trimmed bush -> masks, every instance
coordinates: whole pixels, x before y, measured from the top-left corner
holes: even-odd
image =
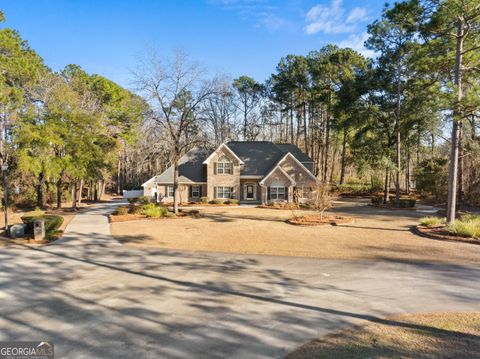
[[[383,204],[383,197],[381,196],[376,196],[371,198],[371,203],[376,205],[380,205]]]
[[[237,199],[230,199],[226,201],[227,204],[236,205],[240,204],[239,203],[239,200]]]
[[[434,227],[439,226],[445,223],[445,219],[443,218],[428,216],[429,217],[424,217],[420,219],[420,224],[424,226],[430,227]]]
[[[142,206],[134,205],[130,205],[129,209],[129,213],[132,214],[143,214],[143,208]]]
[[[175,213],[171,212],[166,211],[168,212],[165,213],[165,217],[169,218],[173,218],[176,217]]]
[[[131,204],[137,203],[138,201],[138,197],[134,197],[132,198],[127,198],[128,202]]]
[[[201,203],[206,204],[208,203],[208,197],[201,197],[200,200]]]
[[[45,214],[47,215],[29,216],[25,216],[21,217],[23,223],[27,224],[30,230],[33,230],[33,221],[39,219],[43,219],[45,222],[45,230],[46,234],[50,234],[53,233],[58,230],[63,223],[64,219],[62,216],[50,214]]]
[[[118,207],[115,211],[114,213],[117,215],[124,215],[128,214],[129,210],[129,208],[124,206],[122,207]]]
[[[224,202],[223,200],[219,199],[216,199],[212,200],[208,203],[213,204],[217,204],[215,205],[223,204]]]
[[[416,201],[416,199],[412,198],[400,198],[399,207],[402,208],[411,208],[415,207]],[[390,197],[390,202],[391,204],[395,204],[395,197]]]
[[[147,196],[140,196],[142,197],[138,197],[137,202],[138,203],[145,205],[150,203],[151,202],[151,198]]]
[[[166,208],[151,203],[143,206],[143,214],[149,218],[159,218],[166,215],[167,211],[168,212]]]

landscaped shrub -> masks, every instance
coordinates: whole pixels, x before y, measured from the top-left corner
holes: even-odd
[[[138,197],[137,202],[138,203],[145,205],[145,204],[149,204],[151,202],[151,198],[147,196],[140,196],[142,197]]]
[[[171,218],[176,217],[175,213],[167,211],[165,214],[165,217]]]
[[[131,204],[137,203],[138,201],[138,197],[134,197],[132,198],[127,198],[128,202]]]
[[[208,203],[213,204],[217,204],[215,205],[223,204],[223,200],[217,199],[213,199],[215,200],[212,200]]]
[[[239,200],[237,199],[230,199],[226,201],[227,204],[236,205],[240,204],[239,203]]]
[[[206,204],[208,203],[208,197],[201,197],[200,200],[201,203]]]
[[[143,214],[143,206],[135,205],[130,205],[129,209],[129,213],[132,214]]]
[[[53,233],[58,230],[62,224],[64,220],[62,216],[50,214],[44,214],[46,215],[30,216],[22,216],[21,218],[24,223],[28,225],[30,230],[34,229],[33,228],[33,224],[34,220],[41,219],[45,220],[45,230],[46,234],[50,234]]]
[[[428,216],[429,217],[424,217],[420,219],[420,224],[424,226],[430,227],[434,227],[439,226],[445,223],[445,219],[443,218]]]
[[[166,208],[157,205],[152,203],[150,203],[143,206],[143,214],[149,218],[159,218],[166,215],[167,211],[168,212]]]
[[[129,208],[124,206],[120,207],[118,207],[114,213],[116,215],[124,215],[128,214],[129,210]]]
[[[416,199],[412,198],[400,198],[399,207],[402,208],[411,208],[415,207],[416,201]],[[391,204],[396,204],[396,202],[395,197],[390,197],[390,199],[389,199]]]
[[[371,198],[371,203],[376,205],[380,205],[383,204],[383,196],[375,196]]]
[[[448,232],[454,235],[465,237],[476,238],[480,238],[480,215],[465,215],[458,219],[452,224],[447,227]]]

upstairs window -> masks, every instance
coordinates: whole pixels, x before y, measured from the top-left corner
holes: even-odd
[[[232,163],[227,157],[223,156],[217,161],[216,166],[216,174],[232,174],[233,172],[233,168]]]

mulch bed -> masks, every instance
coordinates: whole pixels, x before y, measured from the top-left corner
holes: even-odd
[[[415,233],[421,236],[433,239],[462,242],[476,244],[480,244],[480,238],[475,239],[466,237],[457,236],[453,235],[446,231],[445,226],[429,227],[421,225],[417,225],[414,229]]]
[[[298,207],[278,206],[260,205],[259,205],[255,207],[258,208],[265,209],[284,210],[310,210],[307,208]]]
[[[196,213],[183,212],[179,211],[177,215],[173,217],[168,217],[164,216],[157,218],[151,218],[146,216],[142,214],[137,214],[115,215],[109,215],[109,222],[114,223],[131,221],[144,220],[158,220],[175,219],[194,218],[198,218],[200,214]]]
[[[294,225],[306,226],[325,225],[330,225],[335,226],[345,224],[350,224],[354,222],[353,218],[346,216],[336,216],[326,215],[322,216],[318,215],[311,215],[309,216],[302,216],[293,218],[286,220],[286,223]]]

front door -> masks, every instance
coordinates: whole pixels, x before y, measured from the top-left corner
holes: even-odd
[[[247,184],[246,187],[246,199],[249,200],[253,200],[254,198],[254,185],[250,184]]]

